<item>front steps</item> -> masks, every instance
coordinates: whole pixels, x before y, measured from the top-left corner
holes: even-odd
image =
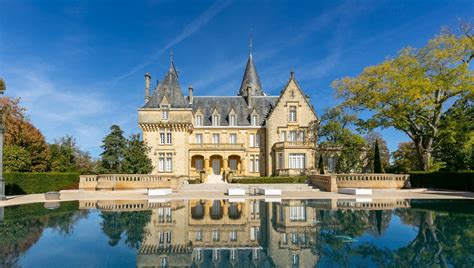
[[[319,192],[319,189],[316,189],[306,184],[238,184],[216,183],[210,183],[208,184],[184,184],[180,190],[188,191],[192,192],[196,191],[197,192],[209,191],[216,192],[226,192],[230,188],[241,188],[247,190],[248,195],[250,187],[262,188],[275,189],[281,189],[283,193],[288,192]]]

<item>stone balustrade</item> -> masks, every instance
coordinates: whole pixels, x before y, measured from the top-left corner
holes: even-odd
[[[283,142],[279,142],[275,143],[275,149],[284,148],[313,148],[315,147],[314,143],[312,143],[304,141],[287,141]]]
[[[400,189],[406,187],[409,181],[409,175],[403,174],[380,174],[369,173],[365,174],[339,174],[317,175],[310,175],[309,178],[312,184],[323,190],[333,192],[337,192],[338,188],[360,188],[383,189]]]
[[[337,190],[336,175],[310,175],[309,178],[309,182],[310,180],[311,184],[325,191],[332,192],[337,192]]]
[[[145,174],[101,174],[97,175],[80,175],[79,189],[88,190],[116,190],[137,189],[160,188],[170,188],[176,191],[181,186],[182,182],[181,178],[174,176],[165,176]]]
[[[214,150],[245,150],[244,144],[242,143],[191,143],[190,145],[190,149],[193,150],[201,151]]]
[[[381,189],[385,188],[400,189],[407,186],[409,175],[403,174],[336,174],[337,182],[337,186],[340,188],[366,188]]]

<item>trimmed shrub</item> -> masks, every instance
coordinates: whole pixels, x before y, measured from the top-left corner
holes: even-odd
[[[410,183],[413,188],[431,188],[444,189],[466,191],[474,191],[474,171],[461,171],[457,172],[414,172],[410,173]]]
[[[6,195],[32,194],[39,193],[44,193],[50,191],[58,191],[64,189],[72,189],[78,187],[79,179],[79,173],[31,173],[9,172],[3,174],[6,183],[5,189]]]
[[[276,177],[249,177],[238,179],[233,179],[231,183],[252,184],[269,184],[288,183],[305,183],[308,178],[307,176],[285,177],[278,177],[274,176]]]

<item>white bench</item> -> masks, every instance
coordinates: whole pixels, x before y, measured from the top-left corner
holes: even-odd
[[[340,188],[338,191],[338,193],[352,195],[372,195],[372,189],[367,189],[349,188]]]
[[[230,196],[242,196],[246,195],[246,190],[241,188],[230,188],[227,190],[227,194]]]
[[[281,196],[282,192],[282,190],[280,189],[271,189],[263,188],[259,188],[259,193],[266,196]]]
[[[149,189],[148,192],[148,196],[163,196],[168,195],[172,193],[172,189],[170,188],[161,188],[159,189]]]

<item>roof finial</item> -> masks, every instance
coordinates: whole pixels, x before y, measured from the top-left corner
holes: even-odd
[[[173,58],[173,50],[171,47],[170,54],[170,61],[172,64],[174,59]]]
[[[250,31],[249,46],[249,53],[250,57],[252,55],[253,45],[253,31],[252,27]]]
[[[294,71],[292,66],[291,68],[290,75],[290,79],[294,79]]]

